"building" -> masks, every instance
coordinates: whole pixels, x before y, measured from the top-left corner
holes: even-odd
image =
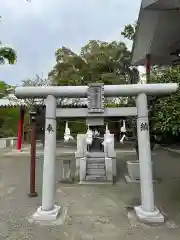
[[[20,111],[19,116],[19,122],[17,128],[18,129],[17,136],[18,141],[17,142],[17,149],[20,150],[22,145],[24,133],[24,117],[25,111],[36,111],[36,139],[39,140],[43,140],[44,138],[45,115],[45,113],[46,99],[31,99],[25,100],[21,99],[17,99],[14,94],[9,94],[9,95],[1,99],[0,100],[0,108],[14,108],[19,107]],[[57,106],[61,108],[87,108],[88,101],[87,98],[80,98],[78,99],[57,99]],[[106,100],[111,104],[127,104],[127,98],[110,98]],[[119,118],[115,118],[110,120],[114,122],[116,126],[114,130],[112,128],[112,130],[116,135],[118,139],[120,138],[119,134],[120,126]],[[30,120],[28,126],[26,125],[27,129],[25,132],[25,136],[29,135],[28,140],[30,136],[29,134],[27,133],[31,131],[31,127]],[[71,120],[74,121],[74,119]]]
[[[137,24],[137,30],[136,32],[132,50],[132,65],[135,66],[151,65],[152,66],[163,66],[176,65],[180,63],[180,24],[179,26],[180,18],[180,1],[174,0],[142,0],[138,19]]]

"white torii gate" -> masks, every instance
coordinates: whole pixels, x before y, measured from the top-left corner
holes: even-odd
[[[152,222],[160,222],[164,221],[164,217],[154,205],[154,196],[152,176],[151,151],[150,146],[149,127],[148,116],[147,95],[159,95],[170,94],[177,91],[179,85],[175,83],[168,83],[166,84],[143,84],[121,85],[104,85],[104,97],[131,96],[137,96],[136,100],[137,114],[137,123],[138,145],[139,151],[140,173],[141,199],[141,205],[134,207],[137,217],[142,220]],[[44,158],[43,175],[42,204],[33,216],[34,220],[55,220],[59,214],[60,206],[55,205],[55,170],[56,148],[56,98],[65,97],[65,98],[82,97],[87,97],[88,86],[51,86],[49,87],[17,87],[15,90],[16,97],[21,98],[35,98],[39,97],[46,98],[46,102],[45,139]]]

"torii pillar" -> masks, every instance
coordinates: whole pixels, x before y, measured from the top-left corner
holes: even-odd
[[[33,216],[33,219],[39,221],[55,221],[60,211],[61,206],[56,205],[55,202],[55,191],[56,193],[55,184],[55,173],[56,165],[55,167],[56,157],[56,99],[57,98],[52,95],[48,95],[46,99],[47,100],[46,105],[45,129],[45,139],[44,154],[43,175],[42,199],[42,204],[37,210]]]

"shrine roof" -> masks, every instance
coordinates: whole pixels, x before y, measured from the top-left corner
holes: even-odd
[[[13,108],[22,106],[27,107],[28,105],[28,101],[32,101],[28,99],[19,99],[14,96],[16,95],[11,94],[8,96],[0,99],[0,108]],[[80,107],[87,106],[87,100],[85,99],[81,100],[71,99],[66,99],[60,100],[62,99],[57,99],[57,106],[66,107]],[[33,105],[36,106],[45,106],[46,104],[46,98],[45,100],[41,99],[33,99]]]
[[[27,107],[28,107],[28,103],[29,99],[19,99],[13,94],[9,94],[8,96],[0,99],[0,108],[13,108],[22,106]],[[57,99],[57,105],[58,107],[67,108],[82,108],[87,107],[88,103],[88,102],[87,98],[74,99],[68,98],[66,99]],[[33,105],[36,106],[45,106],[46,104],[46,99],[33,99]],[[119,98],[111,98],[110,100],[116,103],[120,102],[119,101]]]
[[[180,50],[180,24],[178,24],[180,21],[180,16],[179,12],[180,8],[180,2],[176,0],[142,0],[137,23],[137,27],[133,44],[132,53],[132,65],[145,65],[146,54],[151,54],[151,65],[170,65],[180,63],[179,53],[176,52]]]

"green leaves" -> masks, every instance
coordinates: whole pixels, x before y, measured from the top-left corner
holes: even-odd
[[[19,114],[19,108],[2,108],[4,107],[0,108],[0,137],[16,136],[17,131],[17,127]],[[13,87],[12,87],[4,82],[5,81],[0,81],[0,98],[7,97],[8,97],[8,94],[12,92]]]
[[[9,137],[16,136],[17,134],[17,129],[19,117],[19,107],[15,108],[0,108],[0,137]]]
[[[176,136],[179,135],[180,131],[180,88],[176,93],[174,93],[169,96],[160,97],[155,101],[154,106],[151,106],[152,114],[152,122],[153,130],[154,132],[163,135],[161,136],[165,136],[168,134]],[[171,68],[167,68],[164,72],[162,72],[155,74],[151,80],[151,82],[158,83],[170,83],[168,82],[180,83],[180,67],[169,67]]]
[[[126,43],[114,41],[109,43],[103,41],[95,40],[90,40],[86,45],[81,48],[80,54],[75,54],[72,50],[65,47],[58,49],[55,54],[56,60],[56,64],[53,69],[49,74],[49,76],[54,84],[61,85],[80,85],[87,84],[91,82],[102,82],[106,84],[118,84],[131,83],[132,77],[136,83],[139,79],[139,71],[130,68],[130,64],[131,58],[130,53],[125,44]]]
[[[0,46],[0,64],[5,64],[6,60],[9,64],[15,64],[15,63],[17,59],[16,53],[14,49],[13,51],[13,49],[8,47],[4,47]]]
[[[121,33],[121,35],[125,38],[129,40],[134,40],[137,26],[137,22],[133,23],[135,24],[131,24],[125,25],[124,29]]]
[[[12,87],[4,82],[5,81],[0,81],[0,98],[2,98],[6,96],[12,91]]]

